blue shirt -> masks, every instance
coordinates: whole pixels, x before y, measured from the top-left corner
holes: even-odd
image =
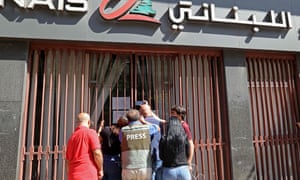
[[[152,161],[154,162],[158,160],[161,160],[159,156],[159,142],[161,138],[161,132],[159,131],[155,133],[156,134],[151,135],[151,151]],[[160,121],[156,118],[153,116],[147,116],[146,118],[145,116],[145,121],[146,121],[152,124],[157,124],[155,125],[160,126]]]

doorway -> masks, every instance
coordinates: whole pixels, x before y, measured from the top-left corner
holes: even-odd
[[[195,153],[193,162],[195,167],[193,173],[194,179],[230,179],[230,154],[228,140],[228,132],[227,111],[225,99],[224,68],[221,53],[217,51],[201,51],[193,52],[185,51],[179,52],[175,50],[166,52],[154,50],[140,51],[111,51],[99,48],[75,48],[52,46],[46,46],[34,45],[31,50],[28,65],[26,94],[22,135],[22,143],[19,179],[66,179],[65,166],[65,155],[67,141],[74,129],[76,114],[83,111],[90,113],[93,124],[93,128],[97,130],[100,121],[104,118],[106,126],[112,123],[130,108],[134,108],[137,102],[141,100],[148,100],[156,114],[163,119],[167,119],[170,113],[170,106],[177,104],[183,105],[187,110],[186,118],[192,133],[195,146]]]

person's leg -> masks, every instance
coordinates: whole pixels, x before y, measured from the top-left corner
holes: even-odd
[[[177,170],[178,180],[191,180],[191,176],[190,171],[188,166],[180,166],[176,168]]]
[[[136,171],[138,170],[135,169],[122,169],[122,180],[137,180],[137,175]]]
[[[109,176],[107,180],[121,180],[121,170],[120,166],[116,165],[115,166],[111,168],[114,168],[110,170]]]
[[[152,168],[141,168],[137,170],[137,179],[135,180],[150,180],[152,175]]]
[[[109,172],[110,166],[109,168],[110,161],[108,157],[107,159],[105,155],[103,155],[103,169],[104,175],[102,179],[103,180],[108,180]]]
[[[175,180],[177,179],[176,168],[169,168],[163,167],[162,170],[162,180],[165,180],[170,179]]]
[[[156,175],[156,171],[157,171],[156,165],[156,161],[152,162],[152,173],[151,180],[155,180],[156,178],[155,179]]]
[[[162,162],[163,161],[159,160],[157,162],[156,160],[155,170],[154,175],[155,175],[153,180],[162,180]]]
[[[105,155],[103,157],[104,161],[103,164],[104,174],[104,178],[103,176],[102,180],[121,180],[121,168],[119,163],[118,165],[118,163],[113,156]]]
[[[161,160],[157,160],[157,161],[152,162],[152,175],[151,180],[158,180],[162,179],[160,178],[161,174],[159,170],[160,170],[162,166],[162,162]]]

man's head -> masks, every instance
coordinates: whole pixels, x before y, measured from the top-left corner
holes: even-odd
[[[148,104],[143,104],[141,105],[139,110],[141,115],[145,117],[147,116],[151,116],[152,114],[151,106]]]
[[[139,101],[136,101],[135,104],[135,109],[140,110],[140,109],[142,105],[148,105],[149,104],[147,100],[143,100]]]
[[[88,113],[82,112],[83,113],[79,113],[77,117],[77,123],[79,126],[83,126],[90,127],[90,115]]]
[[[128,121],[126,116],[121,116],[118,120],[116,124],[112,124],[115,126],[111,126],[112,132],[115,134],[119,134],[121,128],[127,125],[128,125]]]
[[[126,116],[123,116],[119,117],[119,118],[117,122],[117,126],[120,128],[124,127],[124,126],[128,125],[128,120]]]
[[[134,109],[130,109],[127,113],[126,116],[128,120],[128,122],[131,122],[136,121],[140,119],[140,114],[138,110]]]
[[[172,107],[171,110],[171,116],[173,116],[179,118],[180,120],[184,120],[186,113],[186,109],[183,107],[179,105],[176,105]]]
[[[119,133],[119,129],[116,123],[112,123],[114,124],[111,124],[110,129],[111,127],[111,131],[115,134],[118,134]]]

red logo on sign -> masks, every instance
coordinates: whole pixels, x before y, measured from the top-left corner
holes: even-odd
[[[106,13],[105,10],[107,6],[111,0],[102,0],[102,1],[99,6],[99,10],[100,14],[104,19],[108,20],[112,20],[116,19],[120,21],[142,21],[156,23],[160,23],[159,21],[149,16],[143,14],[133,13],[126,13],[136,4],[137,0],[129,0],[124,4],[117,9],[116,9],[109,13]]]

